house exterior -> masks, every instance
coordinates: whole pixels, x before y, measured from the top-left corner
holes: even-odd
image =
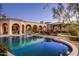
[[[24,21],[19,19],[11,18],[1,18],[0,21],[0,35],[11,35],[15,34],[22,35],[27,33],[28,32],[34,31],[35,32],[46,31],[47,25],[46,24],[36,23],[37,22]]]
[[[15,35],[15,34],[19,35],[23,35],[28,33],[32,34],[31,33],[35,32],[36,33],[45,32],[49,31],[49,30],[53,32],[58,31],[65,31],[65,27],[61,24],[54,24],[40,23],[35,22],[20,20],[22,19],[8,18],[0,18],[0,35]]]

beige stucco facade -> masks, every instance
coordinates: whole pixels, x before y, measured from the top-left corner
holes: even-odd
[[[0,23],[0,35],[6,35],[6,34],[10,35],[17,34],[21,34],[19,35],[25,34],[29,31],[32,31],[34,29],[38,31],[38,32],[41,31],[46,31],[47,27],[47,26],[48,25],[39,23],[33,22],[25,21],[17,19],[9,18],[4,19],[2,20],[1,18]],[[35,27],[37,28],[34,28]],[[40,30],[40,28],[41,28],[41,29]]]
[[[42,33],[50,31],[52,32],[50,33],[60,31],[65,31],[65,27],[61,24],[51,24],[53,25],[49,24],[50,25],[52,26],[48,26],[48,24],[42,23],[33,22],[29,21],[19,20],[21,19],[9,18],[3,18],[1,19],[0,20],[0,35],[13,35],[15,34],[22,35],[26,34],[30,33],[28,34],[35,33]]]

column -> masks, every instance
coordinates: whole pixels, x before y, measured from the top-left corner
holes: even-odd
[[[26,34],[26,25],[24,25],[24,34]]]
[[[9,22],[9,35],[12,35],[12,24],[10,19]]]
[[[1,22],[0,27],[0,35],[3,35],[2,24]]]
[[[0,36],[1,34],[1,23],[0,25]]]
[[[22,24],[19,24],[20,28],[20,35],[22,35]]]

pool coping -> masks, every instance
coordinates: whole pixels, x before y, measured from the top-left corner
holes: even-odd
[[[7,56],[16,56],[14,55],[8,51],[7,54]]]
[[[78,55],[78,51],[77,47],[70,43],[64,40],[58,40],[57,38],[57,41],[60,41],[65,43],[71,47],[72,48],[72,52],[67,56],[77,56]]]

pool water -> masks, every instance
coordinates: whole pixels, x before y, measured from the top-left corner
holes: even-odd
[[[22,36],[18,37],[20,36],[14,37],[6,37],[0,38],[0,43],[4,43],[11,53],[16,56],[63,56],[61,55],[65,56],[69,55],[71,51],[71,49],[68,45],[61,42],[56,41],[52,39],[39,37],[34,36],[30,36],[24,35],[26,36]]]

